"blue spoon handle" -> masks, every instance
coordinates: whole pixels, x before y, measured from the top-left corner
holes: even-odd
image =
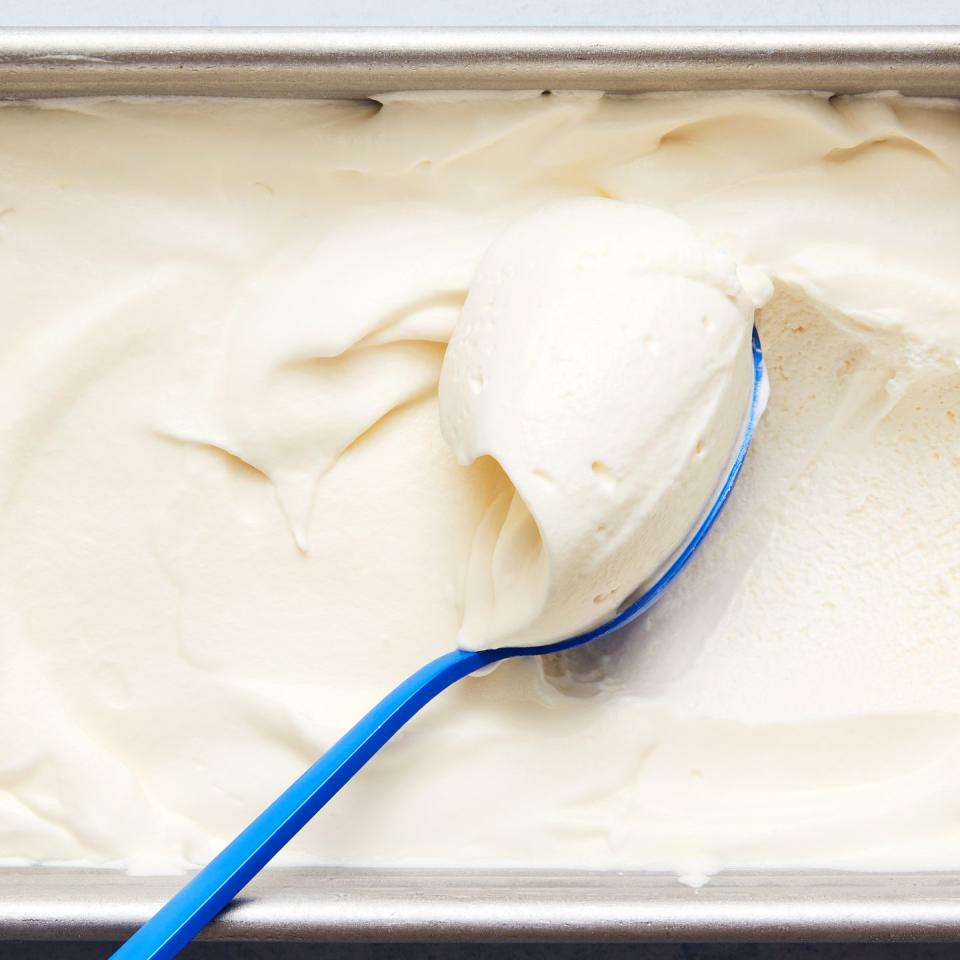
[[[164,960],[175,957],[411,717],[446,688],[462,678],[503,657],[504,651],[471,652],[456,650],[430,662],[394,689],[253,821],[120,948],[112,956],[113,960]]]

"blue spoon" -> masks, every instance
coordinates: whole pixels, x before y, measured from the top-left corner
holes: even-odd
[[[763,360],[759,335],[754,328],[752,345],[754,372],[752,400],[741,443],[723,485],[689,541],[674,555],[656,581],[606,622],[586,632],[565,640],[535,647],[508,647],[477,651],[454,650],[430,662],[395,688],[287,789],[123,945],[113,955],[113,960],[169,960],[177,955],[413,715],[453,683],[493,663],[514,657],[543,655],[563,651],[607,635],[637,618],[654,604],[693,556],[724,506],[740,472],[766,398]]]

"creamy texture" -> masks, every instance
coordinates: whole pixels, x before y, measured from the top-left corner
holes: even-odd
[[[736,492],[707,543],[664,601],[628,633],[548,661],[518,661],[463,683],[428,708],[298,838],[284,859],[352,863],[668,868],[686,873],[745,866],[955,867],[960,855],[960,549],[955,528],[960,511],[960,316],[960,113],[953,103],[749,94],[620,98],[519,95],[384,98],[384,103],[82,103],[0,108],[0,366],[0,855],[10,859],[121,863],[142,871],[204,861],[402,676],[453,645],[461,626],[461,591],[479,528],[508,481],[490,456],[461,467],[440,433],[437,390],[445,348],[490,245],[528,215],[575,197],[606,197],[674,212],[736,264],[749,291],[769,277],[777,292],[758,313],[772,395]],[[524,445],[499,425],[482,446],[505,459]],[[476,409],[475,428],[493,432],[493,409]]]
[[[483,255],[446,353],[439,386],[440,428],[463,465],[492,455],[510,480],[485,513],[473,542],[462,592],[463,620],[457,640],[465,648],[545,643],[581,632],[608,618],[627,596],[656,573],[686,540],[725,476],[740,440],[752,392],[753,374],[750,341],[755,303],[744,293],[734,261],[702,240],[678,217],[652,208],[600,198],[576,198],[543,207],[512,224]]]

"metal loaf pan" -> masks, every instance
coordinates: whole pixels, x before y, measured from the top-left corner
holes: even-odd
[[[351,29],[54,29],[0,30],[0,98],[114,95],[143,96],[192,95],[282,98],[357,97],[397,89],[597,89],[622,92],[706,89],[824,90],[843,93],[888,90],[923,96],[960,96],[960,27],[878,29]],[[772,940],[960,940],[960,874],[725,873],[697,891],[669,876],[653,873],[514,871],[490,872],[280,868],[264,873],[204,935],[209,938],[292,940]],[[115,871],[44,867],[0,869],[0,939],[113,939],[131,933],[182,881],[178,878],[134,878]]]

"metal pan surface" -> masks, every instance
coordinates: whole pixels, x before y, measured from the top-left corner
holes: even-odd
[[[0,29],[0,99],[82,96],[217,96],[283,98],[360,97],[396,89],[595,89],[619,92],[712,89],[824,90],[842,93],[890,90],[921,96],[960,96],[960,27],[916,28],[634,29],[630,28],[328,29]],[[486,872],[305,868],[268,870],[205,934],[207,938],[286,940],[607,940],[611,941],[960,940],[960,874],[725,873],[697,890],[663,874],[522,871]],[[134,877],[104,868],[0,868],[0,939],[120,939],[145,920],[181,883],[176,877]]]

